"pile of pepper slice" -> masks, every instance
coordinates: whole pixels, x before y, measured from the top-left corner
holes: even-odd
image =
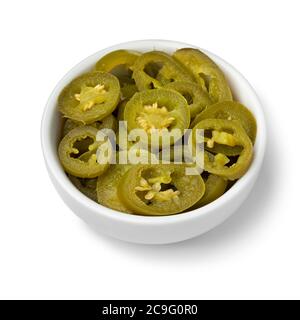
[[[201,51],[193,48],[182,48],[172,54],[156,51],[142,53],[125,49],[111,52],[100,58],[93,69],[70,82],[63,90],[58,99],[58,108],[63,118],[62,136],[58,146],[58,154],[61,164],[73,185],[89,198],[107,207],[124,213],[151,216],[165,216],[193,210],[209,204],[219,198],[239,179],[246,173],[251,164],[257,128],[256,121],[251,112],[242,104],[236,101],[224,74],[217,64]],[[195,157],[195,140],[199,129],[203,134],[203,165],[198,174],[188,175],[187,170],[194,166],[186,161],[179,163],[175,158],[177,143],[183,141],[186,129],[191,129],[192,142],[191,157]],[[128,158],[128,149],[139,154],[146,154],[151,160],[155,149],[158,155],[155,163],[124,163],[120,159]],[[129,136],[135,129],[144,130],[145,138],[133,138],[124,145],[125,135],[119,133],[120,121],[126,121],[126,129]],[[98,135],[102,128],[116,134],[115,146],[99,139]],[[169,147],[171,154],[168,164],[162,157],[162,150],[165,147]],[[105,152],[110,156],[104,161],[99,161],[99,150],[104,147],[108,148]],[[172,138],[166,146],[163,138],[166,133],[176,133],[176,138]],[[159,134],[156,143],[151,140],[154,133]],[[183,159],[182,149],[178,154]],[[114,156],[115,162],[108,161]],[[151,149],[148,142],[152,142]]]

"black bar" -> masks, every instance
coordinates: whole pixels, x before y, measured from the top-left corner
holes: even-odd
[[[34,301],[22,301],[0,301],[0,319],[25,319],[25,317],[31,319],[44,319],[45,317],[49,319],[79,319],[83,320],[120,319],[201,319],[210,320],[210,318],[218,316],[244,320],[245,316],[255,319],[263,314],[262,301],[260,301],[259,309],[247,306],[243,309],[233,306],[234,301],[210,301],[188,300],[104,300],[98,301],[94,300],[80,301],[75,300],[71,301],[58,300],[44,301],[46,300]],[[272,306],[272,310],[279,316],[281,310],[278,305]],[[267,315],[272,313],[269,307]],[[285,308],[285,316],[288,315]],[[238,301],[244,303],[249,301]]]

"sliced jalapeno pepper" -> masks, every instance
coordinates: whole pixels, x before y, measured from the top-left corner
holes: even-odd
[[[121,200],[118,194],[118,186],[122,177],[133,165],[127,164],[114,164],[102,175],[98,177],[97,186],[97,198],[99,203],[114,210],[118,210],[122,212],[131,213],[131,212],[124,204]]]
[[[109,167],[109,163],[103,164],[98,164],[96,154],[97,150],[101,143],[96,141],[96,136],[98,131],[96,128],[89,126],[79,126],[70,131],[61,141],[59,145],[58,152],[60,161],[66,172],[77,177],[82,178],[94,178],[102,174]],[[80,145],[87,149],[83,151],[79,146]]]
[[[152,165],[142,165],[136,165],[129,169],[122,178],[118,188],[119,196],[127,207],[131,209],[136,214],[157,216],[162,215],[169,215],[179,213],[189,208],[194,204],[201,199],[205,191],[205,185],[201,175],[186,175],[185,169],[185,165],[166,164]]]
[[[206,146],[209,149],[213,148],[215,144],[226,145],[230,147],[240,146],[243,148],[237,160],[234,164],[227,166],[231,160],[227,156],[221,153],[214,155],[208,152],[204,152],[204,169],[210,173],[232,180],[242,177],[248,169],[251,163],[253,155],[253,146],[251,141],[244,129],[238,122],[220,119],[207,119],[199,122],[193,129],[193,137],[195,140],[196,134],[196,130],[200,129],[204,130],[204,139]]]
[[[176,81],[166,85],[165,88],[174,90],[178,92],[185,97],[189,106],[190,110],[191,118],[193,118],[198,114],[204,110],[208,105],[212,104],[212,102],[207,92],[200,88],[196,83],[180,81]]]
[[[100,59],[96,64],[95,69],[98,71],[108,72],[113,74],[118,77],[119,73],[118,72],[118,68],[123,67],[125,68],[127,72],[132,72],[132,67],[136,60],[140,55],[141,54],[135,51],[125,50],[117,50],[112,52],[111,52]]]
[[[228,183],[229,182],[225,179],[221,177],[212,174],[211,173],[205,181],[205,192],[203,196],[191,209],[196,209],[212,202],[219,198],[219,197],[225,193]]]
[[[97,202],[97,195],[96,188],[97,180],[96,178],[92,179],[85,179],[74,177],[76,176],[69,175],[69,178],[76,188],[89,198],[94,201]]]
[[[232,94],[229,86],[223,73],[214,61],[209,58],[209,57],[199,50],[190,48],[184,48],[176,51],[173,55],[175,59],[183,64],[194,76],[203,89],[208,91],[210,97],[213,102],[218,102],[223,101],[232,100]]]
[[[154,90],[146,90],[135,94],[126,104],[124,114],[124,120],[127,121],[128,130],[130,131],[137,128],[143,129],[147,132],[150,142],[150,136],[154,129],[161,133],[164,128],[171,132],[176,129],[180,129],[183,135],[184,129],[189,127],[190,119],[190,110],[184,97],[180,94],[172,90],[162,89],[156,89]]]
[[[128,99],[132,97],[134,93],[138,91],[135,82],[132,78],[132,67],[137,58],[140,56],[140,53],[134,51],[124,50],[118,50],[110,53],[101,58],[96,64],[95,70],[99,71],[108,72],[116,76],[119,80],[121,87],[121,95],[122,99]]]
[[[257,127],[255,118],[252,114],[246,107],[241,104],[237,102],[231,101],[224,101],[210,106],[193,120],[191,127],[193,127],[199,122],[205,119],[223,119],[235,121],[239,121],[242,126],[250,138],[253,144],[254,144],[256,136]],[[238,146],[234,147],[229,147],[225,145],[216,145],[214,148],[210,149],[211,152],[216,153],[222,153],[229,156],[234,156],[240,154],[242,148]]]
[[[192,123],[191,127],[193,127],[199,122],[205,119],[217,119],[234,120],[238,120],[241,124],[250,138],[253,144],[255,143],[257,128],[256,120],[250,110],[240,103],[233,101],[225,101],[211,105],[205,110],[200,114],[196,116]]]
[[[58,101],[59,109],[64,115],[66,117],[76,121],[79,121],[85,124],[89,124],[103,119],[113,112],[119,102],[120,94],[120,87],[118,79],[114,76],[108,73],[98,72],[92,72],[83,75],[75,79],[68,85],[64,89],[60,95]]]
[[[138,58],[133,66],[133,77],[140,91],[148,89],[159,88],[166,84],[167,82],[178,81],[188,81],[192,82],[195,81],[194,77],[179,63],[166,53],[157,51],[153,51],[145,53]]]
[[[89,126],[91,126],[96,128],[99,130],[106,128],[106,129],[110,129],[114,131],[116,131],[117,127],[117,121],[115,117],[111,114],[103,119],[90,124]],[[69,132],[73,129],[79,126],[82,126],[83,124],[81,122],[75,121],[71,119],[66,119],[66,120],[63,127],[63,137]]]

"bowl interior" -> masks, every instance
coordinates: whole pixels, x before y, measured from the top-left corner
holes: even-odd
[[[63,170],[60,164],[57,153],[57,148],[61,133],[62,118],[57,109],[57,99],[62,89],[73,79],[83,73],[89,71],[93,67],[97,60],[109,52],[119,49],[127,49],[136,50],[142,52],[154,50],[158,50],[171,53],[180,48],[187,47],[196,47],[188,44],[177,42],[161,40],[143,40],[120,44],[100,51],[90,56],[78,64],[65,75],[57,85],[49,98],[45,111],[42,123],[42,142],[44,154],[48,168],[65,190],[82,202],[102,214],[105,213],[109,214],[114,213],[125,219],[151,219],[151,217],[147,217],[131,215],[126,215],[122,213],[102,206],[93,202],[78,191],[69,180]],[[258,99],[254,91],[246,79],[236,70],[229,64],[217,56],[205,50],[201,49],[203,51],[214,60],[223,71],[233,91],[234,99],[246,105],[253,113],[257,121],[257,137],[254,149],[254,158],[250,168],[246,174],[234,184],[234,186],[221,197],[212,203],[202,208],[189,212],[173,216],[159,217],[154,217],[154,219],[179,219],[194,212],[203,213],[208,208],[219,204],[239,189],[242,184],[246,184],[251,175],[260,167],[263,156],[265,144],[265,129],[264,116]]]

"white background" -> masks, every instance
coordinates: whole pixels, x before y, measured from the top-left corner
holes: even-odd
[[[0,298],[85,298],[99,299],[122,298],[245,299],[300,298],[300,113],[299,94],[300,90],[299,1],[190,1],[133,0],[127,1],[32,1],[10,1],[0,3],[0,131],[1,135],[0,262]],[[56,83],[68,70],[85,57],[103,48],[120,42],[149,38],[158,38],[182,41],[202,47],[219,55],[240,70],[255,88],[263,104],[269,130],[268,148],[262,173],[253,192],[237,214],[222,225],[204,236],[180,244],[163,246],[145,246],[128,244],[94,233],[67,208],[57,194],[47,175],[40,146],[40,122],[45,102]]]

